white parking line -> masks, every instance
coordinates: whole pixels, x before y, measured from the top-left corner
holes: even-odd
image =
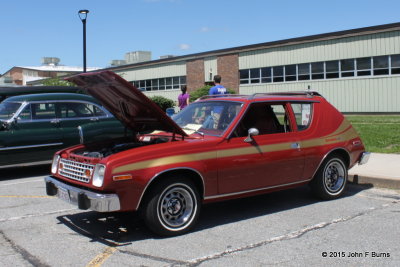
[[[26,181],[17,182],[4,184],[0,184],[0,186],[7,186],[21,184],[27,183],[38,182],[42,182],[44,183],[43,177],[42,179],[32,180],[31,179]]]
[[[72,208],[74,209],[68,209],[53,211],[43,213],[35,214],[30,214],[22,216],[17,217],[13,217],[4,219],[0,219],[0,223],[1,222],[13,221],[27,218],[43,216],[48,215],[54,214],[67,212],[77,210],[77,208]]]

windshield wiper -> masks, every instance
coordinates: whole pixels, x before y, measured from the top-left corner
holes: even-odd
[[[185,127],[181,128],[184,130],[193,131],[193,133],[196,133],[202,136],[203,138],[205,134],[202,132],[191,128]]]

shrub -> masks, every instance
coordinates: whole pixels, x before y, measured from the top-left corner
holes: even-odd
[[[45,86],[72,86],[76,87],[76,84],[73,83],[59,78],[50,78],[45,80],[41,83]]]
[[[203,96],[205,96],[209,94],[209,91],[212,86],[210,86],[206,85],[206,86],[201,87],[192,92],[190,92],[190,102],[194,102],[195,101],[199,98]],[[228,94],[236,94],[236,92],[234,90],[227,88]]]
[[[164,111],[166,111],[167,108],[173,108],[175,105],[174,101],[165,97],[161,96],[153,96],[149,98],[156,104]]]

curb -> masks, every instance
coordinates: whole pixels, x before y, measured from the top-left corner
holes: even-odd
[[[354,184],[364,185],[367,184],[371,184],[375,187],[379,187],[393,189],[400,189],[400,180],[391,179],[385,178],[379,178],[366,176],[360,175],[350,175],[349,173],[348,177],[348,181]]]

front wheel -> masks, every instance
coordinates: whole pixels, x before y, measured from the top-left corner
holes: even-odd
[[[185,181],[185,179],[179,178],[171,178],[173,179],[168,179],[156,185],[151,192],[144,206],[144,219],[148,227],[154,232],[160,235],[171,236],[182,234],[190,230],[197,220],[200,210],[200,198],[197,190],[191,181]]]
[[[313,194],[320,198],[328,200],[333,199],[340,197],[343,193],[345,189],[347,182],[348,175],[348,171],[343,159],[337,156],[331,156],[325,160],[318,170],[314,178],[310,184]]]

